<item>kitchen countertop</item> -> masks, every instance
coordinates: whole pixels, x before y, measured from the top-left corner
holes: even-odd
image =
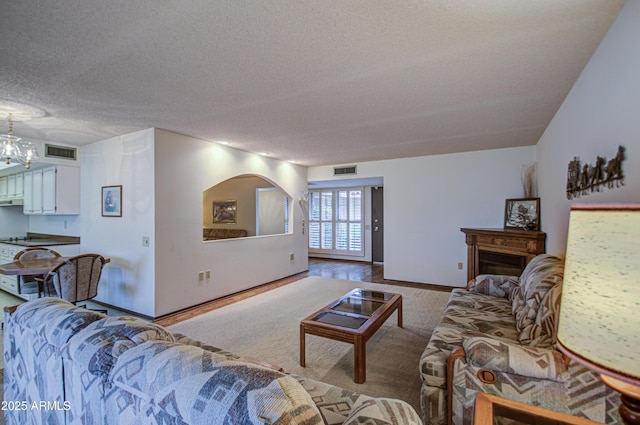
[[[27,233],[27,240],[15,240],[11,241],[3,240],[0,243],[26,247],[53,246],[80,244],[80,237],[55,235]]]

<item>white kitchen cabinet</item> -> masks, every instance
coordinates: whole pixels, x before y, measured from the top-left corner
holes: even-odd
[[[6,176],[0,177],[0,200],[5,200],[22,199],[23,195],[24,181],[24,177],[23,173],[19,173]]]
[[[78,215],[80,212],[80,171],[78,167],[61,166],[57,165],[24,173],[24,214],[61,215]]]
[[[42,170],[34,170],[33,172],[31,192],[32,202],[32,214],[42,214],[42,189],[43,191],[42,182],[42,177],[43,173]]]
[[[18,295],[17,276],[0,275],[0,288],[15,295]],[[0,244],[0,263],[4,264],[5,263],[12,262],[15,255],[20,249],[16,246],[5,244]],[[26,297],[19,295],[22,298]]]
[[[23,209],[24,214],[42,214],[42,169],[25,172],[24,175],[24,186]]]
[[[32,190],[33,182],[33,171],[23,173],[23,178],[24,189],[23,198],[23,210],[24,214],[33,214],[33,188]]]
[[[57,177],[57,168],[54,167],[43,169],[42,182],[42,214],[55,214],[57,207],[57,187],[56,183]]]
[[[24,194],[23,192],[24,186],[24,177],[23,173],[19,173],[8,177],[10,179],[13,177],[15,181],[14,186],[14,190],[13,195],[15,199],[22,199]],[[11,180],[9,180],[9,196],[11,196]]]
[[[24,176],[23,173],[19,173],[6,176],[0,177],[0,199],[7,200],[18,199],[22,199],[23,195],[23,189],[24,185],[23,180]]]
[[[9,177],[5,176],[4,177],[0,177],[0,200],[4,200],[8,198],[8,178]]]
[[[16,195],[16,175],[10,175],[8,176],[7,177],[7,198],[10,199],[15,199]]]

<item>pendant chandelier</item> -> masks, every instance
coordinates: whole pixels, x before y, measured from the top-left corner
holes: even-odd
[[[12,160],[16,161],[29,169],[32,162],[37,161],[39,157],[36,144],[32,142],[24,141],[20,138],[12,135],[12,128],[13,124],[11,114],[9,114],[8,121],[8,134],[0,134],[0,146],[1,150],[0,155],[0,160],[5,160],[7,165],[11,164]]]

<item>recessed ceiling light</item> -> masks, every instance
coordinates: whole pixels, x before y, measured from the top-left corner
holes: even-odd
[[[289,160],[290,163],[294,164],[298,161],[295,160]]]
[[[268,152],[259,152],[259,155],[266,156],[268,155]]]
[[[231,144],[227,141],[219,141],[218,143],[222,145],[228,145]]]

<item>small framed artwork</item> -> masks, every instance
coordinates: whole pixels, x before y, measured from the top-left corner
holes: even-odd
[[[122,185],[118,185],[116,186],[103,186],[102,189],[101,204],[102,202],[102,217],[122,217]]]
[[[213,223],[236,223],[237,221],[236,217],[237,209],[237,200],[228,200],[226,201],[213,201]]]
[[[504,229],[540,230],[540,198],[521,198],[519,199],[506,199],[505,210]]]

